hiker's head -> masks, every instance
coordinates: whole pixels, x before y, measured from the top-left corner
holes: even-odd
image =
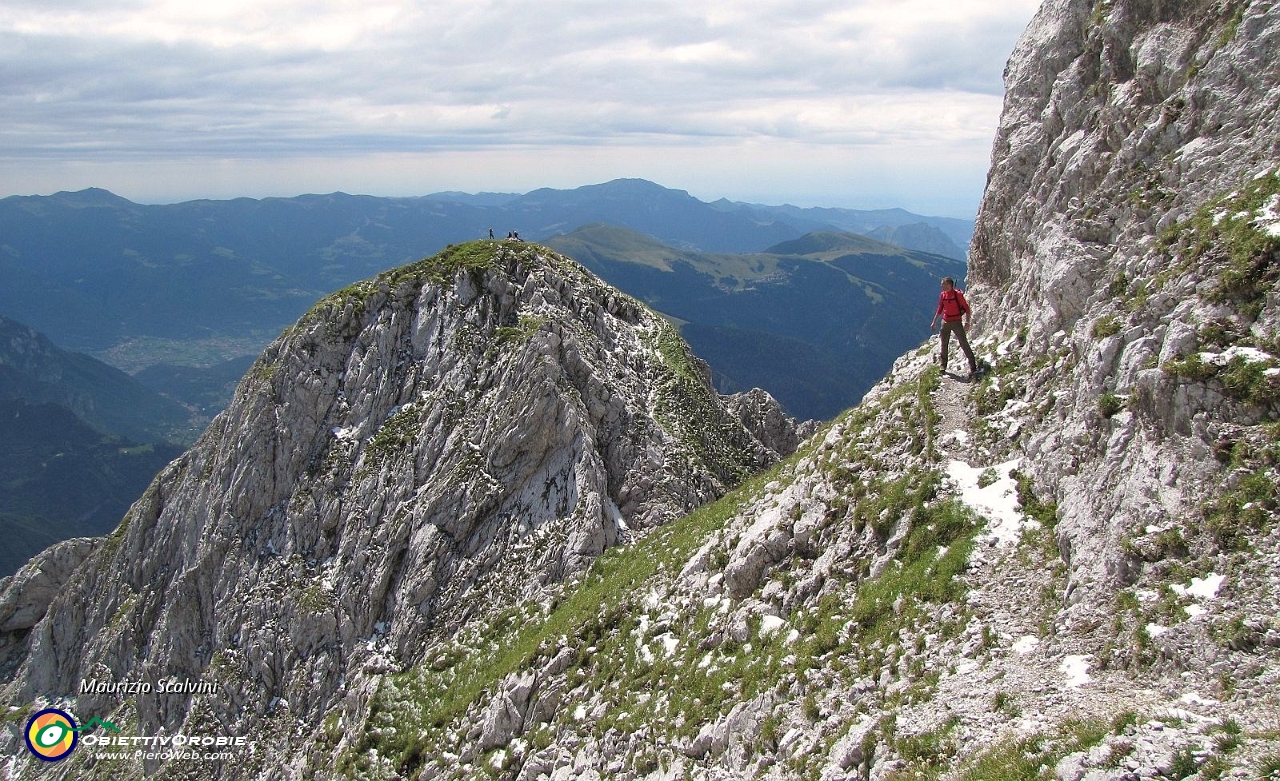
[[[954,280],[950,277],[944,277],[941,281],[941,286],[944,291],[954,289]]]

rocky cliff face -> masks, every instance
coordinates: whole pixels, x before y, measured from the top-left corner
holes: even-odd
[[[209,732],[209,726],[263,737],[253,758],[223,766],[222,773],[248,778],[288,757],[294,726],[276,734],[274,725],[314,723],[370,679],[421,660],[423,651],[472,621],[489,619],[582,567],[607,548],[687,513],[779,457],[750,434],[711,390],[708,377],[669,324],[558,255],[533,245],[488,242],[466,245],[341,291],[323,301],[268,349],[241,382],[234,401],[190,451],[167,467],[110,538],[99,545],[71,541],[19,572],[0,599],[7,702],[72,702],[76,713],[126,724],[140,734]],[[212,683],[217,695],[80,693],[82,682],[157,682],[165,679]],[[74,759],[58,767],[71,776],[119,777],[121,768]],[[125,772],[192,773],[177,761],[127,764]],[[8,773],[26,773],[20,735],[10,735]]]
[[[1063,519],[1059,537],[1072,568],[1072,586],[1115,588],[1139,575],[1126,544],[1134,528],[1180,527],[1196,517],[1204,500],[1224,488],[1223,453],[1237,442],[1264,442],[1269,436],[1256,424],[1275,419],[1280,394],[1275,375],[1280,308],[1275,288],[1280,157],[1280,67],[1271,52],[1280,42],[1277,10],[1269,3],[1048,2],[1024,36],[1008,67],[1008,95],[971,257],[974,294],[984,302],[986,333],[1020,337],[1012,349],[1028,371],[1015,390],[1031,404],[1055,403],[1023,426],[1019,444],[1034,457],[1039,484],[1053,489]],[[1069,360],[1070,374],[1047,370],[1055,353]]]

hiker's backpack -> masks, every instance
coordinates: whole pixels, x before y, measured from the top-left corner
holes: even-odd
[[[944,319],[954,320],[960,318],[967,310],[967,306],[962,303],[963,299],[959,290],[953,288],[952,290],[944,291],[940,294],[943,315]]]

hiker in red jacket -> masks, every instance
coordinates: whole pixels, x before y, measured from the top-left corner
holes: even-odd
[[[953,278],[947,277],[942,279],[938,306],[931,325],[931,331],[936,330],[938,318],[942,316],[941,347],[941,367],[944,374],[947,369],[949,339],[952,333],[956,334],[959,343],[968,360],[970,368],[970,377],[978,375],[978,366],[967,339],[966,330],[970,321],[971,311],[962,291],[955,288]]]

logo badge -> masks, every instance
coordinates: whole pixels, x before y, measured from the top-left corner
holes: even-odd
[[[42,760],[52,762],[61,760],[70,755],[78,742],[77,727],[71,716],[62,710],[54,709],[45,709],[32,716],[28,723],[25,735],[26,744],[31,753]]]

